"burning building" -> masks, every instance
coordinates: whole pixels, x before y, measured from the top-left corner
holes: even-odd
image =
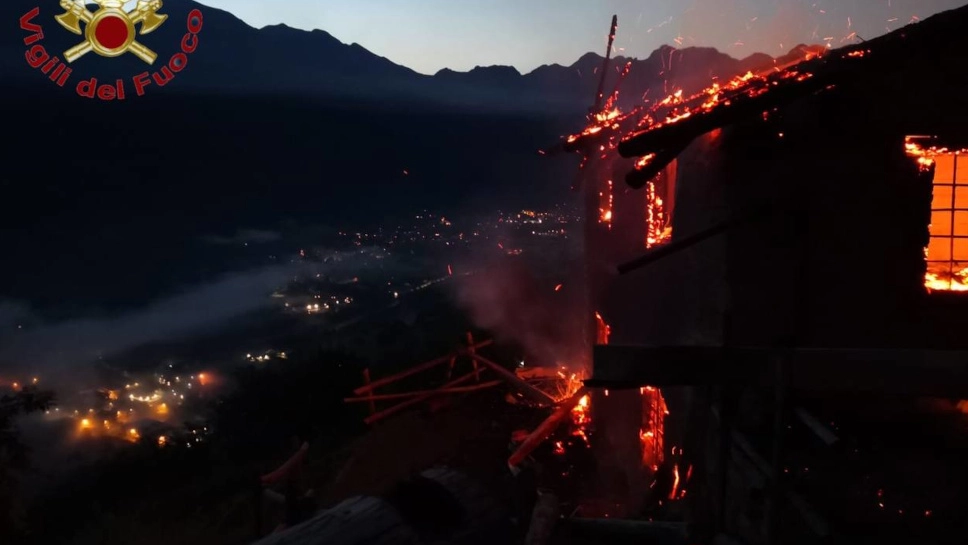
[[[951,527],[960,525],[965,482],[959,454],[966,421],[957,401],[968,397],[968,342],[958,320],[968,309],[968,192],[968,165],[961,150],[968,144],[968,105],[965,101],[968,7],[929,18],[877,39],[837,49],[800,47],[787,58],[701,89],[677,89],[665,99],[623,111],[605,101],[591,114],[589,127],[566,140],[565,148],[584,154],[587,209],[596,212],[588,223],[590,302],[608,325],[611,338],[595,347],[592,386],[596,422],[614,429],[606,434],[614,445],[630,444],[633,432],[654,452],[652,460],[675,457],[670,499],[677,499],[688,466],[697,470],[680,514],[699,543],[727,533],[750,543],[813,543],[839,536],[917,537],[920,543],[944,543]],[[668,402],[668,423],[653,422],[660,398],[663,413]]]

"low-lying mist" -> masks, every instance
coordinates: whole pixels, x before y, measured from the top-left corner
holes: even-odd
[[[24,306],[11,302],[0,302],[0,361],[5,373],[43,374],[45,384],[55,386],[69,382],[73,384],[85,376],[91,362],[151,343],[189,339],[217,330],[233,320],[266,308],[272,304],[271,293],[298,277],[321,274],[351,274],[367,259],[365,250],[353,253],[331,253],[322,261],[308,262],[300,261],[227,274],[212,282],[194,286],[137,310],[111,316],[99,315],[63,321],[44,321]],[[381,266],[392,266],[385,260],[381,260]]]

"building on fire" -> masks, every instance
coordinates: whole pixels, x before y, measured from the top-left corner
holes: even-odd
[[[659,102],[623,111],[606,104],[582,133],[569,138],[566,147],[585,154],[588,209],[599,212],[589,226],[591,303],[608,325],[609,336],[595,348],[591,386],[597,389],[593,409],[613,444],[628,445],[627,466],[635,465],[633,443],[654,416],[655,399],[645,389],[661,388],[667,415],[664,441],[636,479],[629,470],[630,503],[668,461],[673,460],[676,486],[692,473],[682,512],[694,542],[712,542],[714,536],[730,535],[744,543],[817,543],[839,538],[886,538],[884,542],[955,543],[967,502],[963,464],[968,417],[958,410],[968,396],[968,339],[963,326],[968,304],[968,162],[963,150],[968,144],[968,42],[968,7],[943,13],[876,39],[840,48],[800,48],[798,60],[766,66],[704,88],[682,89]]]

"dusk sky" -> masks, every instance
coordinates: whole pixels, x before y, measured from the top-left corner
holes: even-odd
[[[466,71],[478,65],[510,64],[526,73],[541,65],[555,63],[569,65],[587,51],[603,52],[610,15],[619,15],[619,33],[615,49],[620,53],[643,58],[662,44],[689,46],[714,46],[739,58],[758,51],[773,54],[787,51],[799,43],[820,43],[826,38],[837,47],[853,32],[868,39],[938,12],[964,5],[968,0],[349,0],[200,0],[204,4],[230,11],[254,27],[283,23],[296,28],[325,30],[347,44],[356,42],[375,53],[423,73],[433,73],[444,67]]]

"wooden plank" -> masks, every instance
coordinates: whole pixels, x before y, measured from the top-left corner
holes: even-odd
[[[400,380],[450,361],[453,356],[462,354],[467,351],[471,351],[489,346],[493,344],[493,340],[487,340],[468,347],[461,348],[457,352],[431,360],[390,376],[374,381],[370,384],[356,389],[353,393],[356,395],[361,395],[374,389]]]
[[[864,394],[910,396],[968,397],[968,351],[915,350],[911,349],[864,349],[796,348],[785,352],[788,357],[783,385],[797,391],[853,395]],[[608,345],[594,347],[594,376],[585,383],[589,386],[616,389],[646,386],[667,387],[705,385],[740,385],[766,387],[776,386],[769,360],[777,349],[766,347],[700,347],[696,346],[648,347]]]
[[[540,403],[547,404],[554,404],[556,401],[552,396],[521,379],[517,375],[498,364],[479,355],[474,355],[473,359],[490,368],[501,376],[527,396]],[[479,372],[475,370],[475,373]]]
[[[464,393],[477,391],[493,387],[505,383],[501,379],[491,381],[471,386],[446,388],[446,387],[430,390],[413,391],[394,394],[382,394],[378,395],[370,394],[364,397],[354,397],[344,398],[344,402],[349,403],[357,403],[388,400],[403,399],[409,398],[414,396],[431,395],[437,395],[453,393]]]
[[[365,418],[364,421],[367,424],[371,424],[388,417],[412,406],[420,403],[435,395],[434,390],[430,393],[418,396]],[[452,388],[469,381],[475,377],[475,373],[473,372],[449,382],[442,387],[444,388]]]
[[[585,388],[582,388],[570,398],[559,405],[557,409],[530,434],[528,436],[510,457],[508,461],[509,468],[515,470],[527,457],[538,446],[545,441],[564,420],[587,392]]]
[[[768,207],[761,207],[745,214],[740,214],[735,218],[724,221],[691,235],[683,237],[664,245],[659,246],[649,251],[642,256],[629,262],[618,265],[617,269],[620,274],[626,274],[648,266],[665,258],[688,249],[706,240],[726,232],[732,229],[758,219],[767,211]]]

